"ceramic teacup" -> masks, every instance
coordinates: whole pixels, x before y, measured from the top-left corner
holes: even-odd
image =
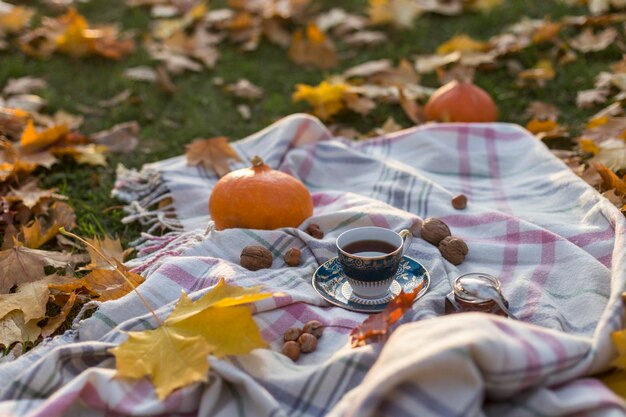
[[[380,227],[360,227],[343,232],[336,240],[339,261],[355,296],[370,299],[380,298],[386,296],[393,281],[404,252],[409,245],[412,238],[411,232],[405,229],[398,233],[392,230]]]

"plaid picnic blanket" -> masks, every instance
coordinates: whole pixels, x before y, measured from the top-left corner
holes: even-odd
[[[625,219],[620,212],[566,167],[526,131],[510,124],[448,124],[423,126],[360,142],[333,137],[316,118],[293,114],[233,146],[245,162],[257,153],[271,166],[300,178],[313,193],[315,214],[300,227],[267,231],[239,229],[216,231],[208,227],[207,200],[217,176],[198,167],[187,166],[184,156],[148,165],[141,172],[119,169],[115,195],[129,202],[127,221],[140,221],[152,232],[163,226],[172,231],[159,237],[146,233],[138,244],[139,257],[129,263],[147,278],[139,290],[164,318],[183,289],[194,298],[206,293],[221,277],[240,286],[261,285],[281,295],[255,303],[254,317],[271,347],[222,361],[211,357],[210,381],[191,385],[158,402],[150,381],[114,379],[114,358],[107,350],[125,340],[127,331],[154,328],[154,320],[134,294],[101,304],[88,319],[76,321],[72,330],[45,343],[15,361],[0,365],[0,415],[57,416],[331,416],[600,416],[625,415],[626,404],[592,376],[605,369],[616,354],[609,335],[622,326],[624,311],[620,296],[626,285]],[[336,255],[334,241],[341,232],[357,226],[377,225],[397,230],[414,226],[427,217],[441,217],[471,248],[466,262],[456,267],[443,259],[435,247],[416,237],[407,252],[430,271],[431,285],[426,295],[415,303],[386,343],[350,348],[347,332],[368,316],[329,305],[312,289],[311,276],[320,264]],[[480,313],[444,316],[444,299],[457,275],[479,271],[498,277],[517,321]],[[316,351],[302,356],[296,364],[280,353],[283,331],[316,318],[327,326]],[[273,268],[251,272],[238,265],[241,248],[247,244],[262,244],[274,252]],[[302,249],[301,266],[286,268],[281,256],[291,247]],[[450,197],[460,192],[468,196],[469,206],[461,212],[451,208]],[[314,239],[303,231],[312,222],[326,231],[323,240]]]

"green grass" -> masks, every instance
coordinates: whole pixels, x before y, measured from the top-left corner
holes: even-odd
[[[418,54],[433,53],[436,47],[454,35],[462,33],[484,40],[502,31],[505,26],[519,21],[521,17],[540,18],[551,16],[554,20],[569,14],[586,14],[586,9],[567,6],[557,1],[535,0],[505,0],[506,6],[485,14],[472,13],[451,17],[428,15],[420,17],[409,31],[383,27],[390,35],[390,41],[378,47],[354,51],[339,42],[341,67],[330,71],[303,69],[290,62],[285,50],[265,42],[254,52],[241,52],[226,41],[220,47],[221,57],[214,71],[186,73],[174,79],[179,91],[170,97],[153,85],[126,80],[121,75],[126,68],[151,63],[147,53],[141,48],[133,55],[119,62],[93,57],[78,59],[56,55],[45,61],[28,57],[15,48],[0,53],[0,87],[10,78],[28,75],[45,77],[50,85],[42,94],[49,104],[47,111],[65,110],[78,114],[81,105],[96,107],[99,100],[108,99],[125,89],[132,90],[134,100],[108,110],[101,116],[86,116],[81,132],[91,133],[125,121],[136,120],[141,124],[141,144],[133,154],[110,157],[110,167],[88,170],[69,161],[41,175],[44,185],[58,187],[68,196],[79,217],[79,233],[90,235],[104,232],[121,235],[127,240],[137,236],[140,228],[121,224],[122,210],[108,208],[121,204],[109,198],[117,163],[138,168],[143,164],[183,153],[185,144],[198,137],[227,136],[232,139],[242,138],[295,111],[307,111],[307,105],[292,102],[291,95],[296,83],[317,84],[326,76],[357,64],[380,58],[409,59]],[[488,73],[478,73],[476,82],[491,93],[498,103],[502,121],[525,124],[524,110],[533,99],[547,101],[562,109],[561,121],[577,132],[594,110],[577,110],[575,100],[577,90],[590,88],[596,74],[621,58],[621,52],[616,45],[605,51],[580,57],[578,61],[557,69],[558,77],[541,88],[521,88],[502,66]],[[151,23],[147,9],[127,8],[122,1],[94,0],[77,5],[90,22],[119,23],[124,30],[146,31]],[[241,101],[234,99],[212,84],[212,77],[222,77],[227,83],[246,78],[265,89],[265,98],[251,104],[253,119],[245,122],[235,110]],[[391,115],[405,127],[412,125],[397,106],[382,105],[367,117],[355,115],[340,116],[338,120],[364,132],[381,125]],[[549,56],[550,51],[540,44],[514,57],[527,67],[534,65],[538,59]],[[367,1],[342,1],[342,7],[364,14]],[[423,84],[436,87],[437,82],[433,75],[423,78]],[[320,7],[326,10],[337,3],[325,0]],[[37,2],[29,1],[45,14],[51,13]]]

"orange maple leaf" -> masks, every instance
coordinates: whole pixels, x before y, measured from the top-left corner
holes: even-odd
[[[402,292],[388,304],[386,308],[380,313],[370,316],[360,325],[352,330],[350,334],[352,347],[363,346],[369,342],[384,340],[388,333],[389,328],[395,323],[410,309],[418,294],[422,288],[424,283],[422,281],[412,292],[408,293]]]
[[[65,124],[56,125],[39,132],[35,129],[33,121],[29,120],[20,138],[20,150],[24,152],[31,153],[44,149],[55,143],[69,132],[68,128]]]

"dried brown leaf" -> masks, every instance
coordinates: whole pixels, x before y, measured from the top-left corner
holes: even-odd
[[[29,342],[35,342],[39,337],[41,330],[37,323],[40,320],[36,320],[25,321],[23,313],[18,310],[14,310],[6,315],[4,318],[0,319],[0,346],[8,347],[9,346],[16,342],[22,343]]]
[[[56,188],[45,190],[38,188],[37,184],[37,180],[32,180],[23,185],[17,190],[13,189],[3,198],[5,201],[14,202],[22,202],[28,209],[32,209],[41,201],[47,199],[67,199],[66,196],[56,193],[57,189]]]
[[[526,114],[531,118],[542,120],[556,120],[558,117],[560,112],[558,108],[551,104],[539,101],[533,101],[526,110]]]
[[[98,300],[103,302],[111,300],[117,299],[127,294],[144,281],[143,277],[135,273],[128,271],[123,265],[119,264],[117,269],[100,269],[94,270],[83,278],[85,287],[94,293],[98,294]],[[131,286],[127,281],[128,279],[132,284]],[[127,278],[125,280],[121,274]]]
[[[49,318],[46,324],[42,327],[41,332],[41,336],[45,338],[51,336],[65,321],[72,308],[73,308],[76,301],[77,295],[75,292],[72,292],[66,302],[61,309],[60,313],[56,316]]]
[[[416,101],[411,99],[407,98],[402,89],[403,88],[399,88],[400,104],[403,110],[407,117],[417,125],[424,123],[424,118],[423,109],[418,105]]]
[[[81,269],[89,270],[106,269],[111,269],[115,268],[107,260],[113,260],[120,263],[124,261],[124,251],[118,238],[114,239],[106,235],[102,240],[97,237],[91,239],[85,237],[85,240],[93,246],[88,245],[87,246],[87,250],[90,256],[91,262]],[[107,258],[103,258],[98,252],[99,251]],[[92,246],[96,248],[95,250]]]
[[[132,121],[118,124],[107,130],[97,132],[91,135],[92,140],[97,144],[105,146],[109,151],[126,154],[132,152],[137,146],[139,142],[139,138],[138,137],[140,129],[139,123],[135,121]]]
[[[241,79],[234,83],[225,85],[225,90],[236,97],[252,100],[255,100],[263,97],[264,91],[262,88],[255,85],[246,79]]]
[[[28,282],[33,282],[45,278],[44,266],[60,267],[64,267],[70,262],[71,256],[70,254],[32,249],[21,246],[15,246],[0,252],[0,294],[8,293],[13,286]]]
[[[208,139],[196,139],[190,144],[186,146],[187,164],[191,166],[198,165],[202,165],[205,169],[215,171],[219,177],[223,176],[230,171],[229,160],[241,161],[239,156],[229,144],[226,137],[217,137]]]
[[[2,89],[2,94],[6,95],[25,94],[29,94],[36,90],[42,89],[47,87],[47,83],[44,79],[30,76],[26,76],[19,78],[12,78],[8,80],[3,90]]]
[[[299,30],[294,33],[289,51],[289,58],[298,65],[305,66],[311,66],[322,69],[327,69],[332,68],[338,65],[339,59],[333,43],[314,23],[310,23],[304,31]]]
[[[618,33],[616,29],[612,27],[610,27],[595,35],[592,28],[585,28],[581,34],[570,41],[570,45],[575,49],[583,53],[601,51],[605,49],[617,40]]]

